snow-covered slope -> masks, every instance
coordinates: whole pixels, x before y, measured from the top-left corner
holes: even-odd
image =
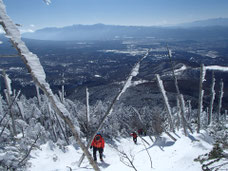
[[[194,159],[200,155],[209,152],[212,148],[213,140],[209,137],[205,131],[203,131],[199,134],[188,135],[190,136],[186,138],[180,130],[174,135],[178,140],[175,142],[165,135],[163,135],[154,143],[152,143],[148,136],[143,138],[151,144],[150,146],[146,144],[148,150],[151,156],[152,160],[153,169],[150,168],[150,160],[142,142],[140,138],[138,138],[138,143],[136,146],[133,142],[131,138],[122,138],[113,142],[109,144],[106,143],[106,146],[104,150],[104,157],[105,163],[101,164],[98,159],[98,164],[102,170],[112,171],[123,170],[125,171],[134,169],[123,164],[120,160],[120,156],[118,151],[124,151],[129,157],[134,156],[134,160],[133,163],[137,170],[144,171],[152,170],[159,171],[198,171],[202,170],[199,162],[194,162]],[[41,147],[43,150],[36,150],[31,153],[32,157],[29,162],[31,162],[31,167],[27,170],[36,171],[66,171],[71,169],[74,170],[84,171],[85,170],[92,169],[87,160],[84,161],[80,168],[77,167],[77,162],[82,153],[82,151],[78,149],[77,150],[72,146],[68,146],[65,153],[61,150],[57,148],[53,148],[51,151],[49,144],[46,144]],[[118,147],[118,150],[114,149]]]

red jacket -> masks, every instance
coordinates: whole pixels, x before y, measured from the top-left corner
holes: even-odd
[[[137,138],[137,134],[134,132],[129,135],[133,136],[133,138]]]
[[[98,148],[104,148],[104,144],[105,144],[104,140],[101,135],[99,135],[99,134],[95,136],[92,142],[91,146]]]

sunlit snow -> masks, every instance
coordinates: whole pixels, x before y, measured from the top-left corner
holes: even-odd
[[[195,133],[186,137],[182,131],[180,131],[173,135],[178,140],[175,142],[164,134],[153,143],[151,141],[148,137],[143,137],[151,144],[146,146],[152,158],[152,163],[153,167],[152,170],[157,171],[201,171],[202,169],[200,163],[194,161],[199,155],[204,154],[208,152],[212,149],[213,140],[209,137],[205,131],[201,131],[200,134]],[[92,169],[87,159],[82,163],[81,168],[78,168],[77,163],[82,153],[78,146],[76,150],[72,145],[66,147],[66,152],[64,152],[56,147],[57,148],[50,149],[48,143],[42,146],[41,145],[41,150],[35,150],[31,152],[32,158],[28,161],[31,162],[31,168],[27,169],[30,171],[48,171],[52,170],[65,171],[71,170],[69,168],[73,170],[84,171]],[[120,160],[120,156],[115,148],[119,148],[117,149],[123,151],[128,155],[131,155],[135,157],[134,162],[133,162],[137,170],[144,171],[151,170],[150,165],[150,161],[142,142],[138,137],[138,143],[136,146],[133,142],[131,138],[122,138],[106,144],[104,151],[104,159],[105,163],[103,165],[98,159],[98,164],[101,170],[114,171],[120,170],[129,171],[133,169],[123,164]],[[156,137],[151,137],[154,139]]]

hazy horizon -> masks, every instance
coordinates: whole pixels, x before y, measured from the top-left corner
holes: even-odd
[[[194,0],[190,1],[184,0],[139,0],[97,0],[69,0],[65,1],[61,0],[52,0],[50,5],[46,5],[42,0],[4,0],[4,1],[8,15],[12,18],[14,22],[23,25],[19,28],[22,32],[33,31],[47,27],[62,27],[81,24],[82,25],[91,25],[99,23],[107,25],[139,26],[169,26],[201,20],[205,20],[213,18],[228,18],[228,11],[227,13],[228,4],[228,0],[219,0],[219,4],[217,0]]]

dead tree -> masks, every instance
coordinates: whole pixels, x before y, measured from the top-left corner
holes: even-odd
[[[185,113],[185,106],[184,99],[182,94],[180,94],[179,97],[179,101],[181,110],[181,113],[182,113],[183,110],[184,113],[180,115],[182,116],[181,117],[182,124],[184,131],[185,135],[187,135],[187,127],[186,129],[187,125],[187,122],[184,116],[186,116],[183,114]]]
[[[38,104],[38,106],[41,106],[41,99],[39,89],[40,88],[36,85],[35,84],[37,96]]]
[[[224,117],[224,121],[227,121],[227,110],[225,110]]]
[[[69,145],[70,144],[67,136],[66,135],[66,134],[60,121],[58,117],[54,111],[53,113],[56,119],[61,131],[63,135],[67,145]],[[50,110],[48,110],[51,116],[52,111],[51,113],[52,109],[51,111],[51,107],[48,103],[48,109]]]
[[[163,81],[161,80],[159,75],[157,73],[156,75],[157,83],[160,90],[162,94],[162,95],[165,105],[167,111],[168,117],[170,128],[171,131],[174,132],[175,132],[175,131],[172,118],[171,108],[168,101],[168,96],[167,98],[166,92],[163,85]]]
[[[211,92],[210,97],[211,95],[210,102],[209,110],[208,117],[208,125],[210,125],[212,121],[213,108],[215,96],[215,88],[214,90],[215,84],[215,80],[216,82],[214,75],[214,71],[212,71],[212,79],[211,88]]]
[[[11,95],[12,95],[11,84],[10,86],[11,82],[11,81],[8,76],[3,69],[3,75],[5,83],[6,90],[4,91],[5,93],[6,99],[8,106],[11,106],[12,102]],[[12,130],[13,136],[16,136],[17,132],[16,133],[15,118],[14,114],[11,109],[10,107],[9,112],[11,118],[12,126]]]
[[[89,94],[87,86],[86,88],[86,122],[87,136],[87,140],[89,137],[88,138],[89,135],[89,129],[90,115],[89,100]]]
[[[7,35],[10,39],[12,44],[16,49],[21,57],[27,68],[32,77],[34,82],[39,86],[39,88],[43,90],[44,94],[46,94],[49,100],[57,114],[65,121],[71,130],[74,137],[78,144],[81,148],[83,152],[87,157],[94,170],[100,170],[97,165],[94,161],[91,155],[88,150],[83,143],[79,136],[78,130],[76,130],[74,125],[70,119],[70,115],[64,105],[57,100],[52,91],[50,88],[50,86],[46,81],[46,75],[42,66],[37,56],[31,52],[29,50],[25,44],[21,39],[20,33],[18,29],[7,14],[5,8],[5,6],[2,0],[0,0],[0,23],[2,26]]]
[[[224,84],[222,78],[220,81],[220,89],[219,94],[218,105],[217,118],[219,122],[221,117],[220,115],[221,115],[222,102],[222,99],[224,94],[223,90],[224,88]]]
[[[203,96],[204,92],[203,87],[203,83],[205,78],[206,70],[203,64],[201,64],[200,75],[200,80],[199,89],[199,93],[198,108],[198,113],[197,118],[198,116],[197,123],[197,133],[199,133],[201,128],[201,115],[203,108]]]
[[[179,100],[180,104],[181,114],[180,112],[182,121],[183,124],[183,127],[185,135],[187,135],[187,132],[186,125],[190,130],[192,133],[192,130],[188,124],[186,120],[185,115],[184,107],[182,101],[181,95],[178,84],[177,78],[175,74],[174,67],[172,60],[172,53],[171,51],[167,46],[168,54],[170,61],[172,72],[173,77],[176,91],[177,92],[177,96]]]
[[[192,111],[191,100],[189,100],[187,101],[188,107],[188,111],[187,120],[190,121],[192,116],[191,117]]]
[[[115,103],[119,100],[121,96],[131,84],[131,82],[132,78],[138,74],[139,69],[141,61],[147,57],[149,53],[149,49],[146,54],[135,64],[126,80],[122,88],[119,92],[115,97],[108,108],[106,112],[99,123],[97,128],[93,133],[89,140],[87,145],[87,149],[89,148],[91,144],[93,139],[96,135],[97,133],[102,127],[107,117],[112,113]],[[78,166],[80,166],[85,157],[84,154],[80,158]]]

